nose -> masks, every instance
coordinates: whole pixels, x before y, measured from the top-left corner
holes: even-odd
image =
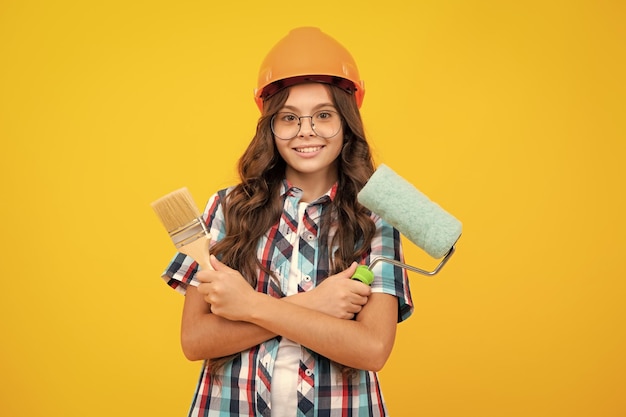
[[[306,136],[312,136],[316,134],[314,130],[313,120],[312,116],[302,116],[298,119],[300,119],[300,125],[299,136],[303,137]],[[303,119],[308,119],[308,123],[304,123]]]

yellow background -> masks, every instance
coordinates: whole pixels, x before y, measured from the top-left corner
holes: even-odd
[[[367,89],[362,115],[379,163],[384,162],[465,223],[457,254],[435,279],[410,274],[416,313],[399,327],[396,346],[380,378],[392,416],[626,416],[625,188],[626,10],[622,1],[409,1],[293,2],[134,1],[6,0],[0,2],[0,192],[2,288],[0,303],[0,413],[5,416],[185,416],[197,379],[200,364],[185,361],[177,340],[182,299],[158,278],[174,251],[170,240],[148,204],[180,186],[188,186],[200,207],[213,192],[234,182],[236,162],[253,133],[258,113],[251,98],[258,67],[267,50],[292,27],[315,24],[344,43],[358,61]],[[407,260],[424,268],[434,262],[407,242]]]

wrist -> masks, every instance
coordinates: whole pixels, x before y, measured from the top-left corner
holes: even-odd
[[[267,294],[255,291],[251,295],[246,301],[243,307],[244,311],[244,320],[255,324],[262,319],[262,314],[266,308],[266,303],[270,301],[274,298]]]
[[[298,292],[300,293],[293,294],[282,298],[281,300],[294,304],[305,307],[308,305],[308,301],[310,298],[310,292]]]

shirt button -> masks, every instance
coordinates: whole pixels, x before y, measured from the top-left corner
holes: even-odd
[[[313,241],[315,238],[316,237],[312,234],[308,234],[307,233],[306,238],[309,241]]]
[[[313,373],[313,371],[309,369],[306,369],[305,371],[305,375],[307,376],[311,376]]]
[[[308,275],[306,275],[303,277],[304,281],[309,282],[311,281],[311,277]]]

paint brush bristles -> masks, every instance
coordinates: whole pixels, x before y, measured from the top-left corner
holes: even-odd
[[[175,246],[180,252],[190,256],[205,269],[210,267],[208,246],[211,238],[203,219],[192,197],[187,188],[182,188],[168,194],[150,204],[169,234]]]
[[[170,193],[153,202],[151,205],[166,229],[170,233],[188,225],[188,224],[201,217],[201,215],[191,195],[186,187]]]

